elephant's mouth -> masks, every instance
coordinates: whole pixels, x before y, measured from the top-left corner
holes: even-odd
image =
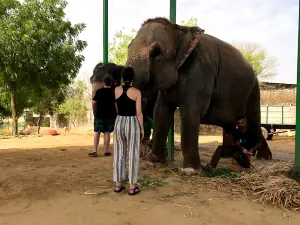
[[[156,91],[157,91],[154,86],[154,82],[150,79],[146,84],[141,90],[142,96],[146,96],[144,97],[150,96]]]

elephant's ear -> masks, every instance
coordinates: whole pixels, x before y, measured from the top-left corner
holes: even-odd
[[[203,34],[204,36],[204,30],[198,27],[189,27],[179,26],[178,24],[177,39],[177,45],[176,64],[177,70],[181,67],[193,50],[199,42]]]

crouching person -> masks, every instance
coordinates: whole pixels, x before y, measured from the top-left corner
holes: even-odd
[[[245,117],[239,116],[236,121],[237,128],[233,134],[233,144],[230,146],[218,146],[212,158],[208,167],[209,168],[215,169],[219,162],[220,158],[234,158],[241,167],[246,168],[251,168],[250,156],[254,156],[261,146],[260,141],[255,130],[248,128]]]

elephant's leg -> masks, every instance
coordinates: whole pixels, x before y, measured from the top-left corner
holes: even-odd
[[[202,168],[200,161],[200,158],[198,148],[199,127],[200,125],[200,109],[195,105],[190,104],[185,106],[180,106],[181,129],[181,145],[183,157],[184,158],[183,165],[183,169],[186,174],[188,174],[191,172],[195,173],[199,172]]]
[[[174,114],[176,107],[167,103],[160,94],[157,100],[154,110],[154,118],[153,139],[151,160],[153,163],[157,163],[166,164],[167,162],[167,151],[166,144],[168,133],[174,117]]]
[[[262,159],[260,158],[268,159],[272,159],[272,153],[269,147],[267,142],[263,136],[261,129],[261,122],[260,101],[260,93],[258,84],[257,84],[252,91],[252,92],[249,97],[247,104],[247,109],[246,116],[249,127],[256,130],[256,131],[261,143],[261,148],[258,150],[257,155],[257,159]]]
[[[231,126],[228,126],[223,128],[223,141],[222,146],[231,146],[233,143],[233,137],[232,135],[235,129],[235,125]]]

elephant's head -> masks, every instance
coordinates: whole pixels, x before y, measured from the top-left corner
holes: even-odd
[[[153,19],[150,19],[143,23],[137,34],[128,47],[128,57],[126,65],[134,68],[136,75],[134,79],[133,85],[140,89],[148,89],[147,87],[158,89],[167,89],[177,82],[178,76],[178,70],[186,60],[200,40],[200,38],[204,31],[198,27],[186,27],[173,24],[168,20],[164,18],[157,18]]]
[[[106,76],[110,76],[113,80],[113,86],[119,86],[121,81],[121,75],[122,71],[124,68],[124,66],[120,66],[113,63],[109,63],[105,64],[102,63],[98,63],[95,67],[93,71],[93,75],[90,78],[90,83],[91,83],[93,88],[93,92],[94,92],[98,89],[104,86],[103,81]]]

